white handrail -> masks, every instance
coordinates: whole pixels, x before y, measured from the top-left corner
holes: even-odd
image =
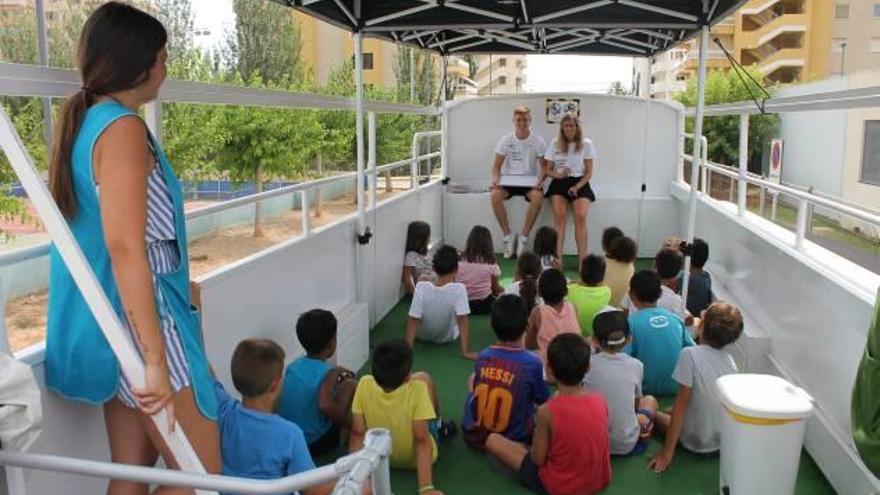
[[[285,494],[305,489],[339,479],[334,495],[357,493],[349,491],[354,482],[361,486],[371,474],[380,481],[389,479],[387,459],[391,449],[390,433],[386,430],[368,430],[363,449],[339,459],[333,464],[316,468],[302,473],[272,480],[260,480],[212,474],[204,474],[160,468],[121,464],[33,453],[0,450],[0,465],[92,477],[207,490],[248,494]],[[374,480],[374,495],[391,495],[390,484],[377,486]]]
[[[162,103],[173,103],[219,104],[272,107],[344,110],[355,111],[355,99],[347,97],[229,85],[177,80],[167,80],[163,85],[158,101]],[[13,96],[65,98],[79,90],[81,84],[77,70],[45,67],[23,64],[0,63],[0,95]],[[396,113],[430,115],[440,115],[440,110],[434,107],[407,104],[365,101],[365,110],[381,113]]]

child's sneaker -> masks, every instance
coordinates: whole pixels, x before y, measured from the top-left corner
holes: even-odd
[[[444,440],[453,437],[457,431],[457,427],[455,422],[451,420],[445,420],[441,418],[437,418],[433,423],[433,425],[436,430],[438,440]]]
[[[517,244],[515,252],[516,256],[519,256],[520,254],[528,249],[528,236],[520,234],[517,234]]]
[[[503,238],[503,257],[506,259],[511,259],[514,255],[516,238],[513,234],[509,234]]]

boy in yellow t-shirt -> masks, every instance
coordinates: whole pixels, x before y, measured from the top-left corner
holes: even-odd
[[[365,434],[368,428],[385,428],[391,431],[392,447],[390,462],[392,467],[416,469],[420,495],[444,495],[433,487],[432,466],[438,455],[436,438],[444,439],[453,435],[457,426],[451,421],[442,421],[436,413],[439,407],[432,378],[426,373],[412,373],[412,350],[405,340],[392,340],[381,344],[374,349],[371,364],[373,374],[362,377],[357,386],[352,405],[352,428],[349,444],[350,451],[354,452],[362,448]]]
[[[593,333],[593,319],[602,309],[609,305],[612,297],[612,290],[603,284],[606,270],[606,263],[603,257],[591,253],[582,260],[580,268],[581,283],[573,282],[569,284],[568,293],[568,299],[576,308],[583,337],[590,337]]]

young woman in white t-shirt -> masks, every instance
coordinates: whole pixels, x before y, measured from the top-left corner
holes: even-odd
[[[570,205],[574,215],[575,237],[577,247],[579,264],[587,254],[587,217],[589,205],[596,199],[589,182],[593,171],[593,162],[596,156],[595,148],[590,140],[583,137],[581,124],[574,115],[567,114],[560,121],[559,135],[549,145],[544,157],[545,175],[552,178],[545,195],[550,198],[554,215],[554,227],[558,234],[557,255],[562,258],[568,212]]]

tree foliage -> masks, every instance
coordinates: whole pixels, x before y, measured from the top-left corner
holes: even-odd
[[[738,161],[739,149],[739,117],[735,115],[708,117],[704,119],[703,133],[708,141],[708,156],[711,161],[734,166]],[[752,81],[746,80],[750,86],[746,86],[737,74],[731,70],[718,70],[708,72],[705,89],[705,101],[708,105],[752,100],[748,89],[754,94],[762,94]],[[760,172],[762,154],[765,144],[779,133],[779,115],[751,115],[749,127],[749,171]],[[687,107],[696,106],[696,80],[692,77],[685,91],[676,95],[675,99]],[[762,81],[763,75],[755,66],[746,69],[755,81]],[[687,121],[687,132],[693,132],[693,118]],[[772,87],[768,91],[772,93]]]

